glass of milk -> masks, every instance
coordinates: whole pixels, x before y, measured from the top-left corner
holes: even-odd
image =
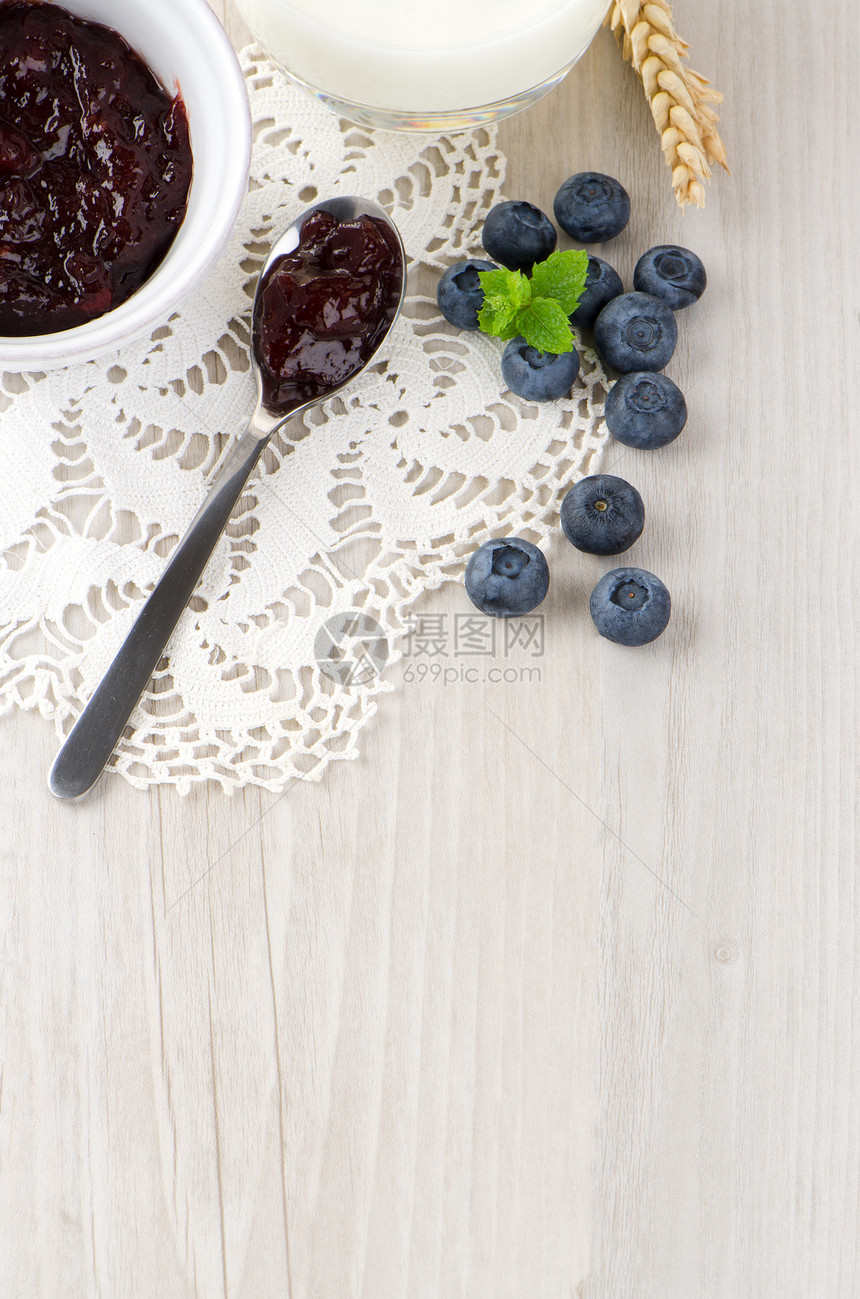
[[[290,77],[340,115],[362,124],[387,129],[434,132],[463,130],[523,109],[557,84],[590,44],[609,6],[609,0],[236,0],[239,11],[261,44]]]

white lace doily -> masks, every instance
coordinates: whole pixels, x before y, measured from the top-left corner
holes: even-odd
[[[375,713],[377,693],[392,688],[388,672],[342,674],[322,669],[316,658],[328,620],[354,609],[380,625],[394,660],[409,605],[422,591],[461,577],[467,555],[486,537],[518,534],[539,541],[556,522],[559,498],[574,477],[591,470],[606,438],[602,409],[608,382],[589,353],[572,400],[531,406],[504,392],[499,369],[500,344],[481,335],[459,333],[440,319],[432,295],[439,268],[480,251],[480,226],[488,208],[500,198],[505,168],[492,129],[440,139],[369,132],[341,121],[297,91],[252,47],[242,54],[257,133],[249,195],[228,250],[203,289],[148,340],[107,359],[40,376],[3,376],[0,398],[4,486],[0,520],[0,705],[37,709],[66,734],[115,653],[195,511],[230,438],[246,423],[254,399],[247,355],[249,303],[270,236],[317,198],[346,193],[376,198],[393,212],[411,259],[409,297],[386,356],[344,394],[287,426],[266,451],[111,765],[138,788],[164,781],[187,791],[194,781],[215,780],[227,791],[248,783],[281,790],[293,777],[318,778],[331,759],[357,757],[357,731]]]

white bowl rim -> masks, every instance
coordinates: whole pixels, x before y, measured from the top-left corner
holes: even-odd
[[[252,145],[252,120],[246,85],[238,58],[224,30],[206,0],[171,0],[171,4],[185,8],[200,25],[200,43],[213,63],[213,75],[217,75],[227,103],[233,102],[231,112],[231,138],[225,142],[225,149],[237,154],[234,188],[223,187],[220,206],[210,214],[206,229],[219,237],[212,240],[201,240],[182,265],[160,283],[158,278],[164,264],[160,264],[141,288],[121,305],[94,320],[68,330],[42,335],[14,337],[0,336],[0,369],[10,373],[47,371],[106,355],[163,324],[180,303],[204,280],[219,259],[238,216],[247,191]]]

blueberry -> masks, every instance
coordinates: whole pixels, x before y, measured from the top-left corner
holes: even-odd
[[[605,403],[605,419],[608,429],[619,442],[631,447],[649,450],[663,446],[671,442],[680,434],[687,420],[687,409],[684,395],[674,382],[664,374],[635,371],[623,375],[611,388]]]
[[[606,474],[585,477],[573,485],[563,499],[560,511],[561,526],[567,539],[581,551],[601,555],[614,555],[628,549],[642,533],[645,519],[644,505],[639,492],[630,484],[621,478]]]
[[[613,642],[628,646],[639,646],[654,640],[665,630],[670,617],[671,601],[669,592],[661,580],[647,570],[631,567],[613,569],[599,581],[591,595],[590,610],[595,625],[600,634]]]
[[[473,604],[484,613],[499,617],[506,617],[527,613],[539,605],[546,595],[549,587],[549,569],[544,555],[537,547],[522,538],[510,538],[484,542],[470,558],[465,573],[466,591]]]
[[[593,255],[589,255],[585,289],[577,307],[570,317],[571,324],[581,328],[591,328],[603,307],[610,301],[623,293],[623,283],[617,272],[607,262]]]
[[[570,177],[563,182],[554,199],[554,212],[557,222],[568,235],[584,244],[604,242],[618,235],[627,225],[630,215],[630,200],[626,190],[617,180],[598,172],[583,172]]]
[[[558,234],[549,219],[540,209],[525,201],[507,201],[495,205],[488,213],[483,226],[482,243],[488,255],[509,269],[530,272],[536,262],[546,259],[554,251]]]
[[[699,257],[688,249],[674,245],[660,245],[649,250],[637,262],[634,272],[634,285],[636,289],[649,293],[663,301],[674,311],[687,307],[700,298],[705,289],[707,281],[705,269]]]
[[[600,359],[620,373],[661,370],[673,356],[677,340],[677,324],[670,308],[663,302],[646,293],[634,292],[620,295],[609,302],[601,311],[594,325],[594,343]]]
[[[529,401],[550,401],[569,394],[579,372],[579,357],[576,350],[558,354],[539,350],[526,343],[524,337],[518,336],[510,341],[503,352],[501,366],[503,379],[511,391]]]
[[[499,269],[493,262],[470,259],[457,263],[446,270],[440,278],[437,288],[437,302],[442,315],[451,323],[463,330],[475,330],[479,328],[477,315],[484,302],[484,292],[479,281],[479,272]]]

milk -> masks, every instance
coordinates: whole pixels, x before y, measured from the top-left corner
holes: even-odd
[[[237,0],[239,10],[264,47],[287,71],[325,99],[378,109],[384,115],[422,117],[459,115],[487,106],[520,107],[557,80],[589,45],[608,8],[608,0]]]

